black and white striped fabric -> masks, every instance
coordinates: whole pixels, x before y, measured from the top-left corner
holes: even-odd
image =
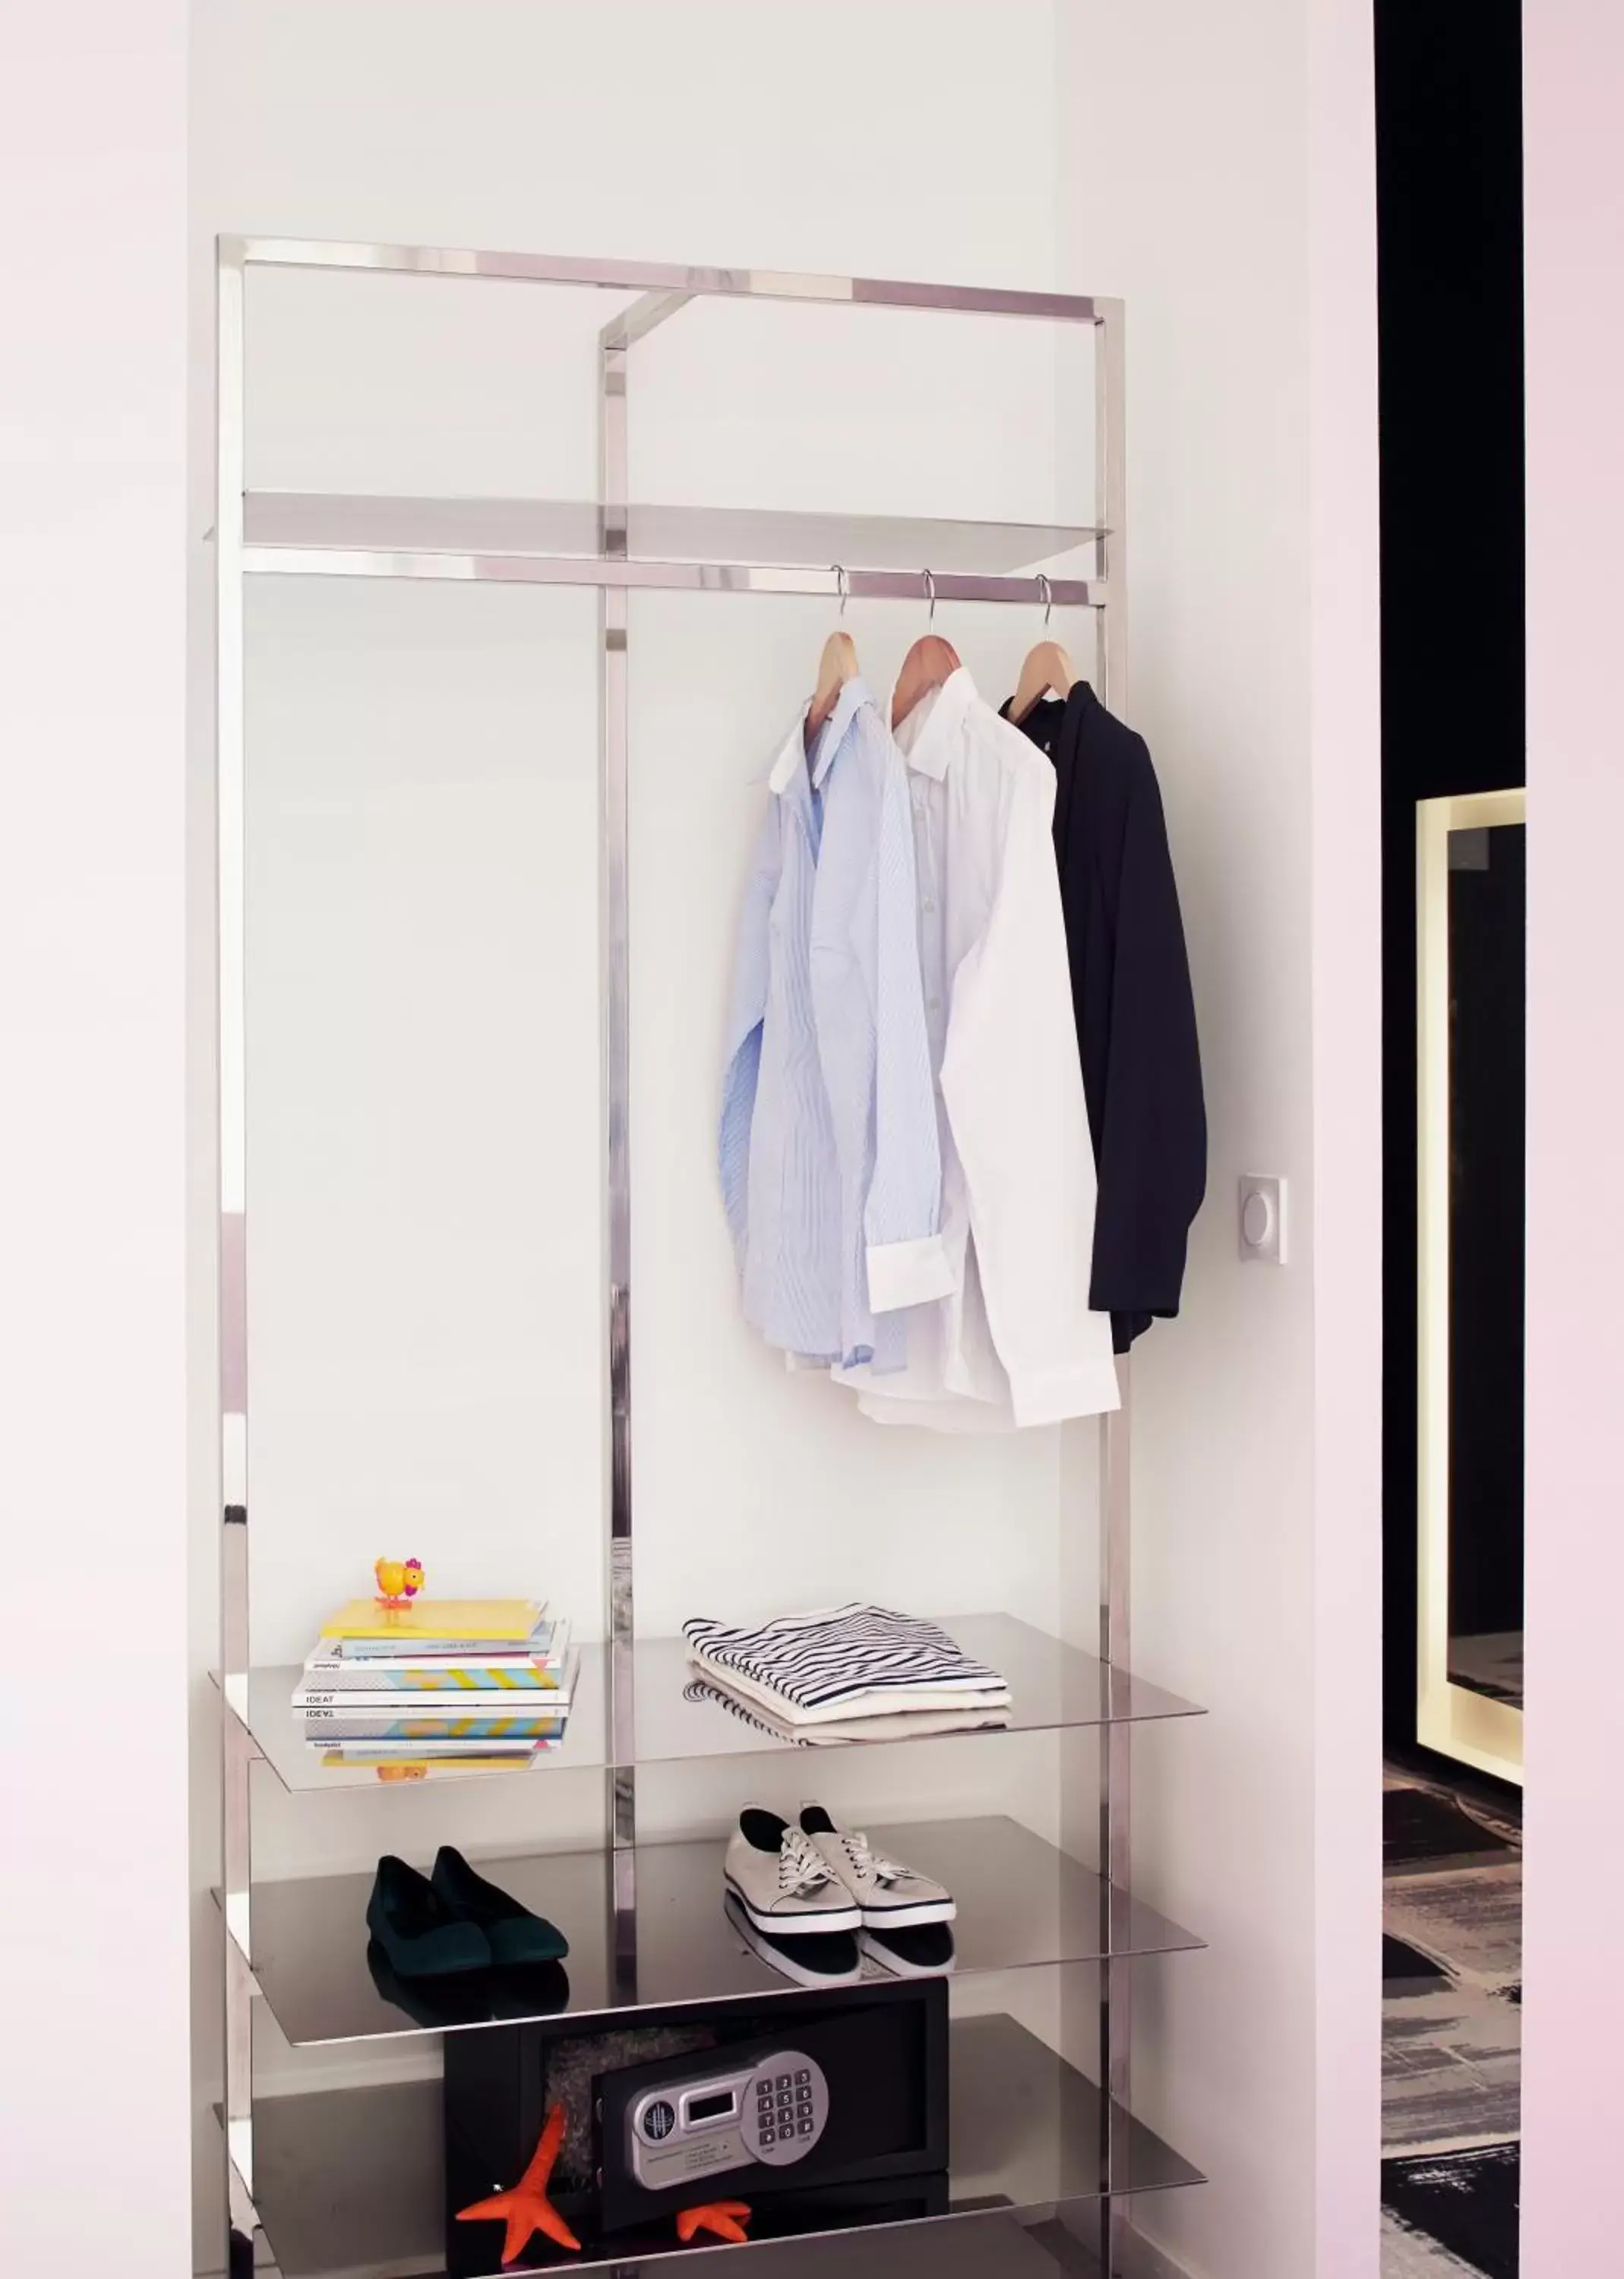
[[[1007,1707],[1010,1696],[1004,1677],[965,1654],[947,1632],[935,1623],[866,1603],[854,1602],[836,1608],[780,1618],[751,1629],[733,1628],[707,1618],[693,1618],[682,1626],[691,1658],[701,1669],[794,1725],[922,1710]]]
[[[1007,1728],[1012,1714],[1007,1705],[979,1706],[984,1696],[955,1707],[897,1712],[888,1707],[823,1722],[795,1723],[769,1709],[764,1701],[722,1682],[718,1672],[694,1677],[684,1689],[683,1697],[687,1702],[710,1704],[787,1749],[943,1737]]]

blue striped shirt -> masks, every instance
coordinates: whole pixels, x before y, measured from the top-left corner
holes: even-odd
[[[742,1278],[745,1315],[775,1348],[822,1362],[900,1369],[907,1357],[900,1308],[946,1295],[954,1278],[939,1230],[941,1170],[935,1093],[921,984],[913,837],[904,762],[863,683],[853,679],[843,689],[808,757],[798,720],[769,776],[770,794],[747,881],[728,1022],[719,1144],[722,1187]]]

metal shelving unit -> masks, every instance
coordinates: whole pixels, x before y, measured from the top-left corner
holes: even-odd
[[[255,1669],[249,1646],[243,579],[272,574],[579,585],[598,590],[603,935],[601,971],[607,1146],[602,1199],[607,1300],[609,1641],[586,1652],[564,1747],[537,1765],[601,1772],[606,1801],[601,1846],[503,1864],[501,1878],[522,1893],[532,1876],[571,1938],[571,2017],[655,2003],[768,1995],[782,1983],[732,1938],[715,1898],[715,1845],[639,1843],[639,1766],[779,1750],[785,1744],[690,1691],[680,1640],[639,1638],[634,1620],[630,1184],[628,753],[629,595],[638,589],[1044,603],[1093,612],[1100,694],[1120,710],[1125,685],[1122,309],[1113,300],[892,281],[262,238],[218,242],[217,680],[218,838],[220,1439],[223,1516],[221,1636],[226,2155],[233,2229],[257,2240],[285,2279],[321,2279],[362,2267],[379,2279],[441,2273],[435,2083],[253,2099],[252,2006],[263,1999],[290,2042],[307,2045],[477,2029],[490,2017],[411,2018],[379,1995],[353,1934],[365,1899],[357,1878],[254,1884],[251,1834],[256,1780],[298,1792],[357,1785],[356,1770],[323,1768],[292,1730],[289,1670]],[[964,2017],[954,2026],[954,2159],[946,2235],[934,2223],[931,2272],[1075,2268],[1071,2235],[1041,2219],[1092,2206],[1101,2265],[1118,2268],[1128,2196],[1199,2180],[1191,2168],[1129,2115],[1128,1969],[1133,1959],[1201,1944],[1129,1896],[1130,1736],[1136,1723],[1194,1715],[1192,1706],[1129,1674],[1129,1413],[1125,1404],[1101,1429],[1099,1660],[1003,1615],[953,1620],[956,1636],[1011,1677],[1011,1732],[1093,1730],[1099,1762],[1099,1876],[1007,1821],[913,1826],[894,1840],[958,1891],[962,1974],[1092,1962],[1099,1978],[1098,2088],[1008,2018]],[[982,314],[1091,326],[1095,335],[1096,522],[1043,525],[636,504],[628,497],[627,397],[636,345],[695,302],[720,297]],[[596,287],[623,300],[599,335],[599,496],[592,502],[246,493],[244,330],[247,276],[257,265]],[[781,2274],[821,2268],[811,2240],[770,2247]],[[885,2251],[888,2271],[909,2252],[900,2231]]]

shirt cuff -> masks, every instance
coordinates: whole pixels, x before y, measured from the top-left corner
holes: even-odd
[[[1011,1373],[1011,1395],[1016,1426],[1029,1427],[1116,1410],[1122,1403],[1115,1362],[1106,1358],[1062,1368]]]
[[[913,1239],[869,1247],[866,1253],[869,1311],[878,1314],[931,1301],[950,1295],[955,1287],[953,1266],[940,1232]]]

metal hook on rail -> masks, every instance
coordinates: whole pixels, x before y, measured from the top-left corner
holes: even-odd
[[[933,624],[936,602],[936,591],[935,583],[931,572],[927,568],[922,572],[924,590],[929,604],[928,624]]]
[[[846,614],[847,599],[849,595],[849,579],[846,571],[841,564],[832,564],[838,581],[839,602],[839,617],[842,621]]]
[[[1038,572],[1036,576],[1039,600],[1043,602],[1045,609],[1044,622],[1046,629],[1051,620],[1053,607],[1053,591],[1051,582],[1046,573]]]

